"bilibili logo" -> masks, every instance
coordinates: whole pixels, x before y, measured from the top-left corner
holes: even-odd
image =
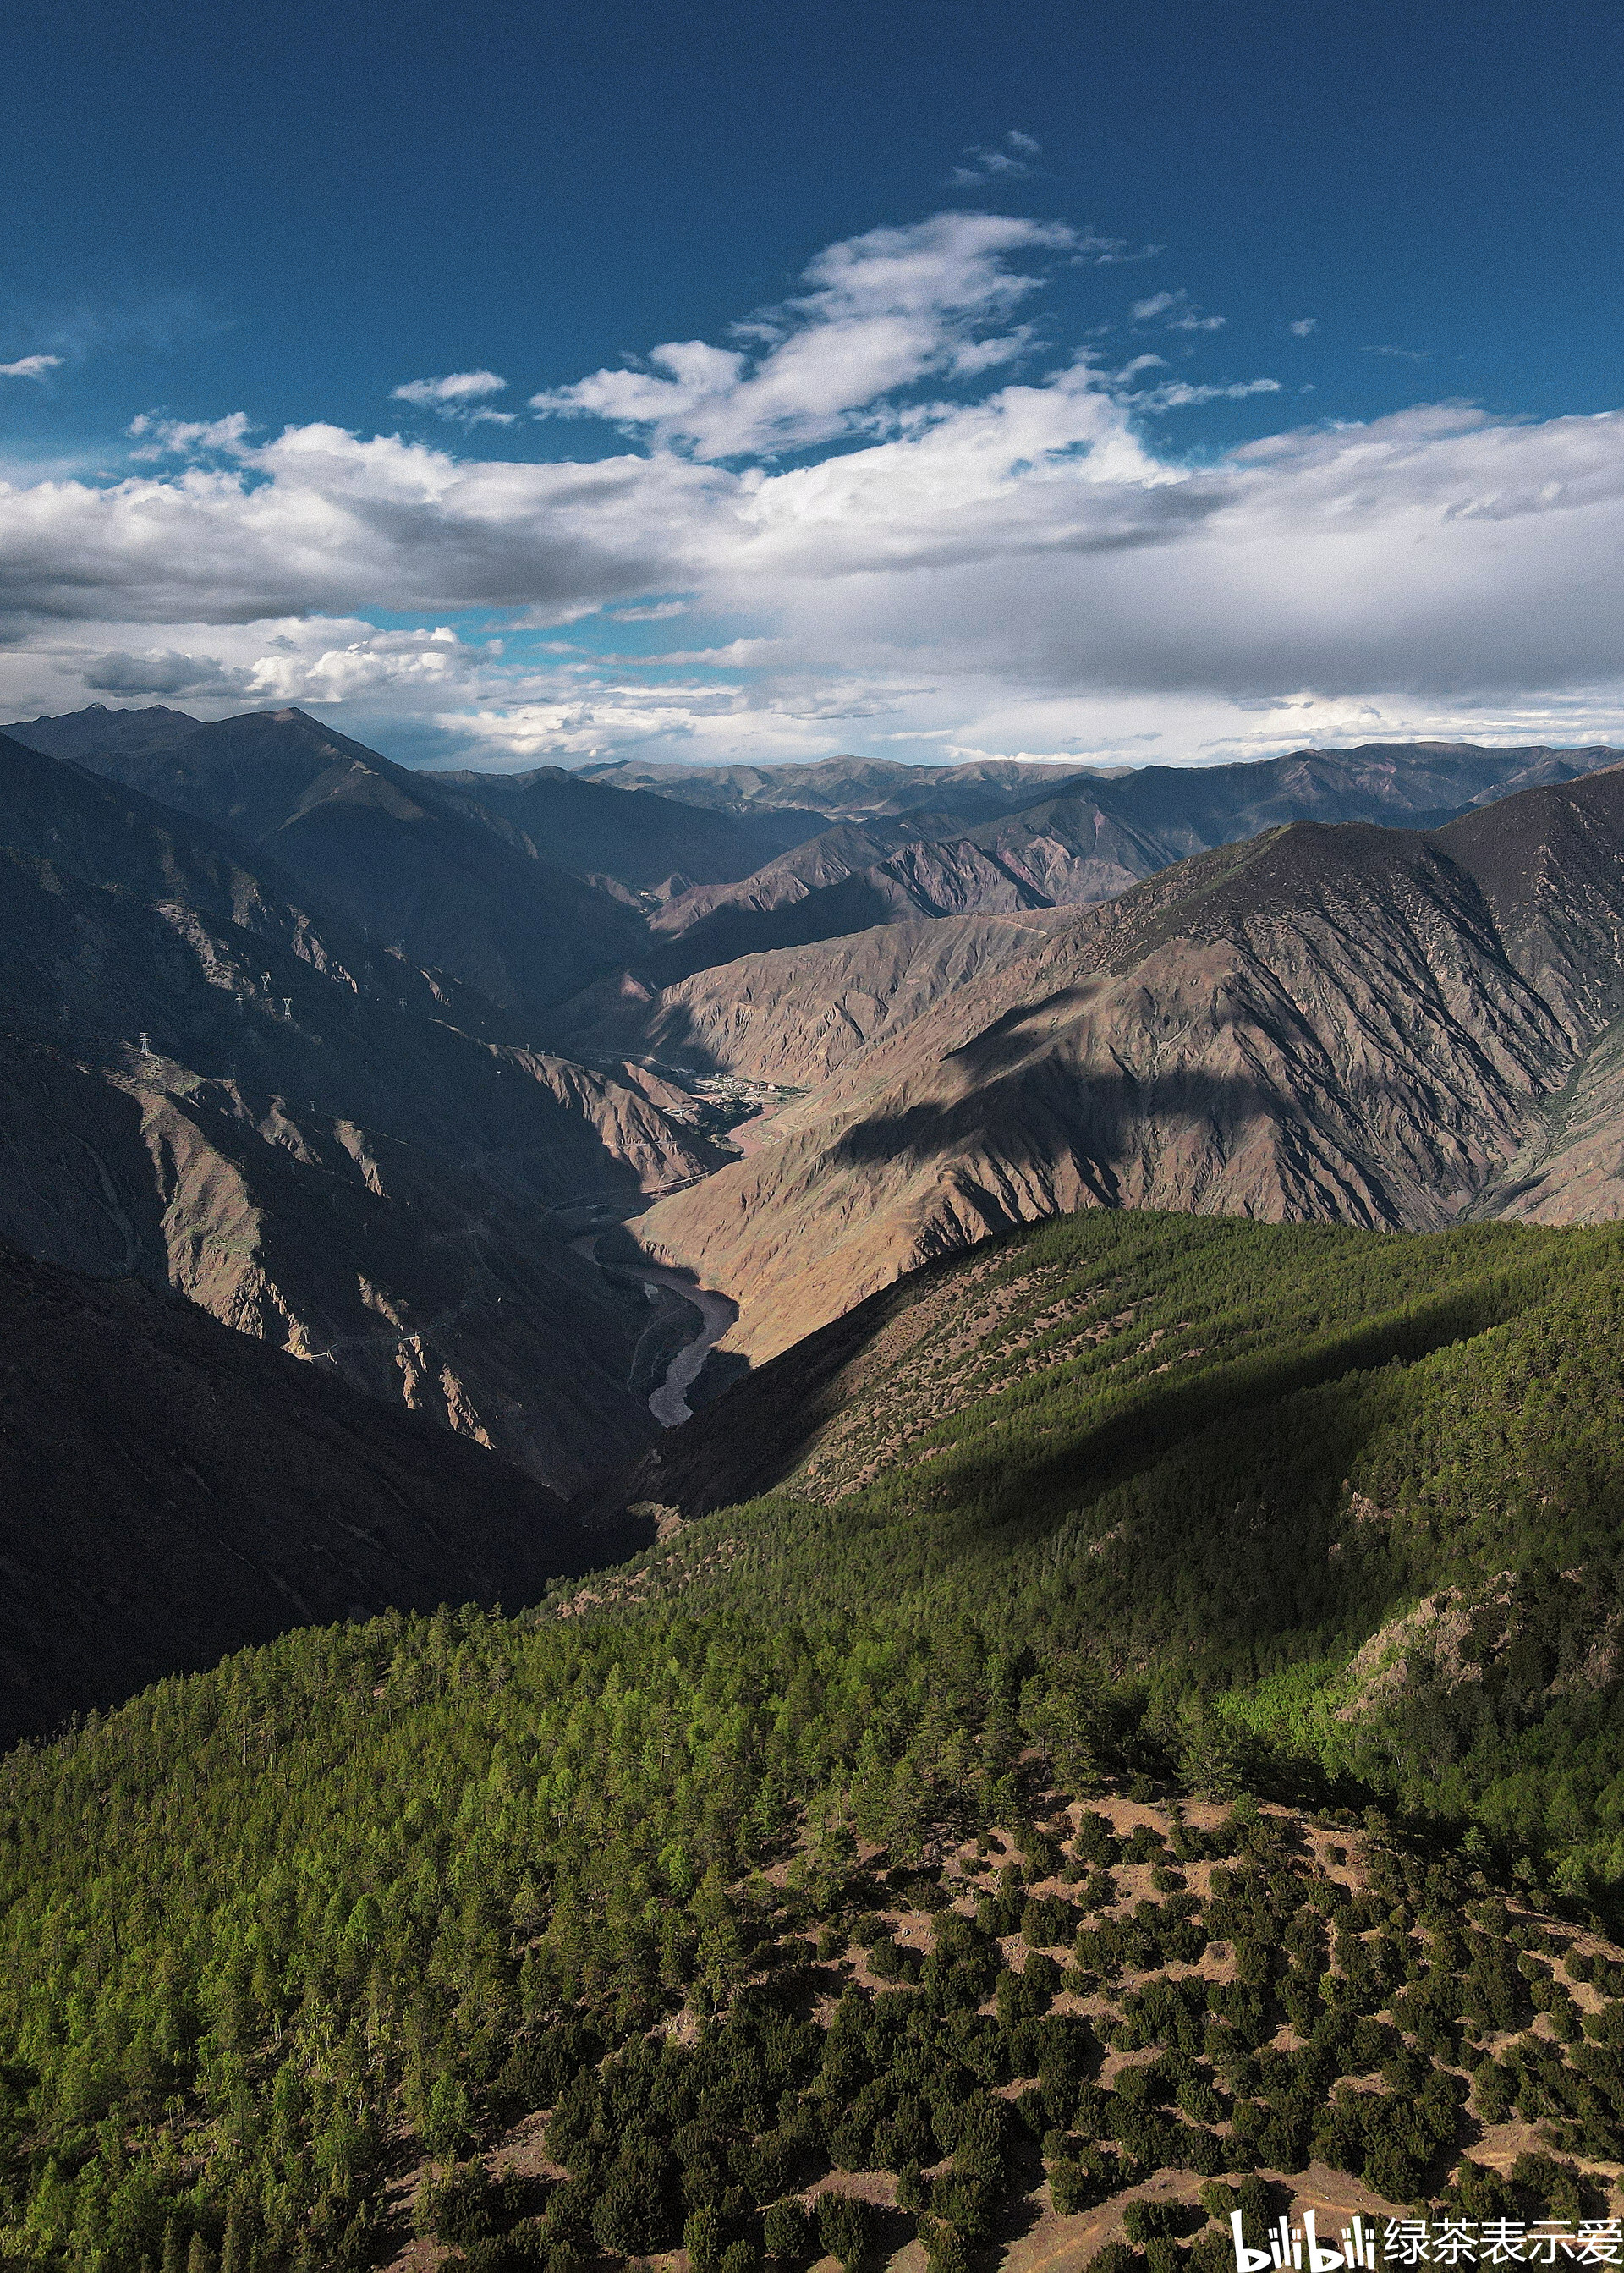
[[[1236,2209],[1231,2216],[1237,2273],[1337,2273],[1337,2269],[1349,2268],[1351,2273],[1375,2273],[1378,2258],[1375,2230],[1358,2216],[1341,2229],[1339,2247],[1320,2239],[1314,2210],[1305,2210],[1300,2226],[1292,2227],[1284,2215],[1269,2229],[1268,2247],[1252,2247],[1244,2239],[1241,2212]]]

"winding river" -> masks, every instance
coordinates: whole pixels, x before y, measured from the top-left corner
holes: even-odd
[[[686,1393],[699,1377],[709,1352],[738,1317],[737,1306],[724,1294],[699,1287],[688,1274],[644,1262],[623,1262],[617,1257],[611,1267],[617,1275],[637,1279],[651,1289],[669,1293],[700,1313],[700,1329],[669,1361],[662,1377],[648,1396],[647,1404],[654,1419],[663,1428],[673,1428],[692,1417]],[[579,1252],[595,1263],[599,1234],[594,1233],[571,1242]]]

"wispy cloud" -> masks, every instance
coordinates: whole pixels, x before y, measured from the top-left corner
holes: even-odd
[[[1185,289],[1159,291],[1134,303],[1130,311],[1130,320],[1138,326],[1159,321],[1167,330],[1187,332],[1214,332],[1226,326],[1226,317],[1203,314]]]
[[[158,293],[116,301],[69,304],[41,299],[9,302],[0,315],[7,340],[29,349],[14,363],[0,364],[0,375],[42,379],[56,369],[72,370],[109,351],[169,356],[228,329],[228,320],[205,309],[192,293],[183,291]]]
[[[1136,406],[1153,411],[1204,404],[1214,401],[1236,400],[1281,392],[1281,382],[1272,377],[1260,377],[1249,380],[1223,384],[1194,384],[1172,380],[1128,397]]]
[[[1158,257],[1164,249],[1160,244],[1133,247],[1129,240],[1110,236],[1089,226],[1078,232],[1072,256],[1073,259],[1081,265],[1108,266],[1133,264]]]
[[[517,414],[493,409],[487,399],[505,390],[508,381],[494,372],[483,369],[404,382],[391,390],[391,399],[435,411],[439,416],[468,424],[485,423],[512,424]]]
[[[1431,351],[1422,351],[1389,344],[1378,344],[1364,346],[1360,351],[1388,357],[1423,364],[1432,360]]]
[[[1291,320],[1288,328],[1292,334],[1298,338],[1306,338],[1314,332],[1320,320],[1315,317],[1307,316]]]
[[[1025,178],[1033,173],[1035,161],[1041,155],[1041,145],[1032,135],[1014,128],[995,146],[971,146],[947,177],[949,186],[975,187]]]

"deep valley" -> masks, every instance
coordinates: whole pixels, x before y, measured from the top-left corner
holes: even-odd
[[[293,709],[219,719],[97,707],[0,735],[0,2262],[39,2273],[1224,2273],[1231,2215],[1560,2224],[1617,2217],[1624,2174],[1624,769],[1615,751],[1378,745],[1234,766],[1106,771],[1023,762],[411,770]]]

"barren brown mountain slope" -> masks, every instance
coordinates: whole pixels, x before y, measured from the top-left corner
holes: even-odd
[[[1184,864],[1069,925],[1040,953],[973,979],[911,1025],[884,1037],[779,1119],[759,1152],[642,1218],[639,1235],[661,1257],[697,1265],[742,1304],[730,1344],[759,1358],[785,1347],[921,1261],[1014,1223],[1095,1204],[1428,1228],[1492,1200],[1494,1181],[1546,1125],[1546,1111],[1624,1007],[1624,774],[1613,772],[1560,789],[1534,789],[1428,834],[1304,824]],[[1613,1212],[1613,1201],[1560,1174],[1543,1185],[1538,1210],[1548,1221]]]
[[[1068,911],[1037,910],[1011,914],[889,923],[826,942],[745,956],[656,991],[638,973],[607,981],[579,998],[561,1034],[565,1046],[595,1058],[647,1057],[655,1062],[697,1074],[728,1072],[796,1089],[820,1084],[889,1029],[914,1022],[950,994],[980,976],[1035,953],[1071,918]]]
[[[480,1004],[303,907],[292,882],[236,842],[134,793],[0,739],[0,1028],[6,1044],[0,1067],[0,1231],[45,1261],[95,1272],[130,1272],[183,1292],[219,1318],[496,1446],[545,1480],[570,1486],[614,1444],[639,1444],[652,1424],[625,1383],[643,1306],[618,1295],[548,1229],[549,1206],[583,1195],[628,1197],[706,1171],[718,1158],[694,1129],[663,1109],[659,1091],[483,1038]]]

